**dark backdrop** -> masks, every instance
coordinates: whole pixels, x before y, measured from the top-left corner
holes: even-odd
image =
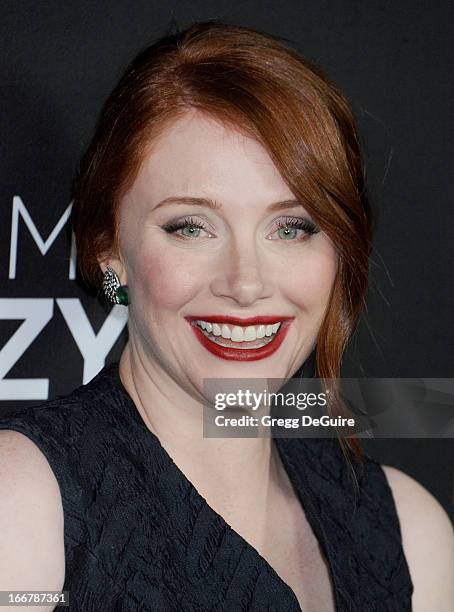
[[[359,123],[370,193],[378,217],[367,309],[346,357],[343,376],[453,377],[452,278],[452,211],[453,191],[450,151],[453,130],[450,122],[454,10],[448,1],[427,2],[321,1],[195,1],[49,1],[31,2],[3,0],[1,8],[0,55],[1,88],[0,231],[0,398],[3,412],[65,393],[92,378],[105,363],[119,358],[125,339],[125,310],[120,306],[110,311],[75,280],[67,220],[70,202],[70,181],[79,158],[90,137],[102,103],[135,53],[175,25],[183,27],[194,20],[218,18],[288,38],[301,53],[322,67],[350,98]],[[366,449],[382,462],[402,469],[427,487],[453,517],[453,440],[368,440]]]

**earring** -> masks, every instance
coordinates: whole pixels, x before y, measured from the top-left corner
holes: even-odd
[[[103,283],[103,289],[107,298],[111,303],[120,304],[127,306],[129,303],[127,285],[121,285],[117,273],[108,265],[104,274]]]

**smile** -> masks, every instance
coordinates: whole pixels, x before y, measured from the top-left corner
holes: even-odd
[[[211,316],[202,318],[187,317],[198,340],[208,351],[220,358],[228,360],[249,361],[263,359],[274,353],[281,345],[293,317],[253,317],[246,319],[239,319],[232,317],[224,317]]]

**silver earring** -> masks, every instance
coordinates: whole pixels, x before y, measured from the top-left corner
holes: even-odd
[[[107,266],[103,279],[103,290],[107,298],[111,303],[120,304],[127,306],[129,303],[127,285],[121,285],[119,278],[115,271],[109,266]]]

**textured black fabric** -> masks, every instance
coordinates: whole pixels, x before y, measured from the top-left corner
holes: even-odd
[[[136,610],[153,612],[238,611],[272,611],[295,612],[300,610],[296,596],[262,556],[223,520],[190,483],[146,425],[120,380],[117,362],[106,367],[88,384],[77,389],[69,395],[18,411],[0,421],[0,429],[12,429],[23,433],[35,442],[47,458],[59,484],[63,502],[66,570],[64,588],[70,591],[70,611],[81,612],[108,612]],[[358,471],[359,493],[355,493],[351,471],[335,439],[274,438],[274,442],[312,528],[328,561],[335,592],[336,610],[362,612],[403,612],[411,610],[412,583],[401,543],[400,527],[392,495],[382,468],[367,455],[362,473]]]

